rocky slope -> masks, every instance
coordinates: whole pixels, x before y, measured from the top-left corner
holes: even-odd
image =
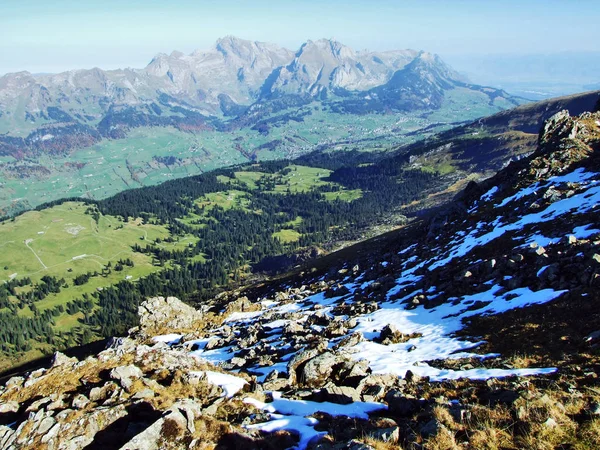
[[[0,448],[225,448],[412,449],[553,448],[596,449],[600,443],[600,316],[598,312],[600,273],[600,234],[598,212],[600,197],[600,113],[586,113],[576,118],[563,111],[549,119],[540,134],[537,151],[512,164],[481,184],[471,183],[446,209],[431,219],[327,257],[283,279],[222,294],[195,312],[174,298],[152,298],[140,307],[140,324],[127,338],[113,339],[105,351],[79,361],[56,354],[54,365],[8,379],[0,391]]]

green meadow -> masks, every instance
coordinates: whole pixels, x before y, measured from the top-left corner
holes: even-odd
[[[51,309],[99,289],[113,285],[123,280],[136,280],[160,269],[152,263],[151,256],[132,251],[133,244],[154,243],[158,240],[157,246],[169,249],[181,249],[197,240],[190,236],[173,243],[163,242],[170,235],[166,227],[142,223],[140,219],[124,222],[121,218],[100,215],[97,222],[90,214],[86,214],[87,205],[77,202],[68,202],[42,211],[31,211],[16,217],[14,221],[0,222],[0,281],[29,277],[33,284],[39,283],[42,277],[49,275],[58,279],[65,278],[65,285],[58,294],[50,294],[34,304],[38,310]],[[79,275],[94,272],[101,274],[108,265],[114,268],[117,261],[127,259],[133,261],[133,267],[125,265],[121,271],[104,271],[104,275],[93,276],[85,284],[75,285],[73,279]],[[64,313],[56,321],[56,331],[68,331],[71,327],[80,325],[76,319]],[[17,310],[20,315],[29,316],[33,313],[27,307]],[[31,286],[18,288],[19,292],[30,290]]]

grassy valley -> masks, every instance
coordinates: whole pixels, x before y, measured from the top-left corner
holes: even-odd
[[[4,283],[0,298],[0,320],[6,326],[0,370],[39,357],[52,350],[89,342],[103,336],[115,334],[133,324],[122,312],[135,310],[136,304],[151,292],[182,295],[199,302],[214,289],[238,282],[250,275],[253,266],[268,258],[311,245],[330,245],[341,237],[357,237],[366,224],[366,220],[356,225],[359,213],[378,210],[373,197],[349,210],[346,206],[363,198],[363,191],[330,180],[333,169],[274,162],[248,165],[171,183],[165,186],[126,192],[121,195],[104,202],[69,201],[25,213],[0,223],[2,234],[0,266]],[[153,196],[156,209],[144,207],[143,199],[146,194]],[[118,295],[126,304],[120,304],[113,294],[122,291],[130,292],[135,297]],[[176,205],[176,210],[167,210],[166,204]],[[183,275],[188,284],[177,281]],[[37,330],[40,322],[44,324],[42,331]],[[201,185],[197,192],[193,185]]]
[[[412,143],[449,128],[459,122],[466,122],[501,110],[511,105],[500,102],[487,104],[482,93],[474,93],[462,87],[449,92],[441,108],[435,111],[380,114],[345,114],[333,112],[326,104],[314,101],[308,104],[262,115],[245,125],[234,120],[216,129],[182,130],[171,126],[161,127],[140,126],[129,130],[126,136],[118,139],[105,139],[86,147],[67,152],[50,153],[38,152],[18,156],[0,155],[0,212],[11,214],[62,198],[81,197],[92,199],[103,199],[127,189],[156,185],[169,180],[193,175],[250,161],[260,161],[295,158],[314,151],[388,151],[400,145]]]

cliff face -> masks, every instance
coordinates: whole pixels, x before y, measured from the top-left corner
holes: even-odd
[[[600,112],[571,117],[563,111],[549,119],[540,134],[538,148],[532,155],[513,163],[483,183],[469,185],[443,213],[428,221],[343,251],[279,281],[217,296],[198,313],[175,299],[152,298],[140,307],[141,326],[125,338],[114,339],[105,350],[80,362],[57,353],[53,365],[8,380],[0,391],[0,448],[307,448],[331,449],[406,448],[488,448],[493,441],[503,448],[597,448],[600,434],[599,346],[600,340],[600,232],[598,210],[600,199]]]

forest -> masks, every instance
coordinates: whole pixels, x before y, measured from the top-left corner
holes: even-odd
[[[406,168],[406,161],[397,157],[393,159],[374,153],[348,152],[344,154],[312,154],[294,161],[279,161],[248,164],[172,181],[156,186],[130,190],[101,201],[80,200],[88,204],[86,212],[96,222],[104,215],[119,216],[125,223],[141,217],[145,223],[160,224],[168,229],[170,236],[164,240],[140,241],[131,246],[133,252],[148,255],[159,270],[136,281],[124,280],[41,312],[35,304],[53,292],[57,292],[70,282],[81,287],[92,279],[134,264],[130,259],[123,259],[98,271],[81,274],[68,281],[47,276],[35,284],[26,278],[13,280],[0,286],[0,338],[3,342],[1,350],[5,355],[17,355],[28,350],[36,342],[51,350],[89,342],[94,339],[123,334],[137,322],[137,306],[147,297],[172,294],[196,306],[230,285],[240,283],[256,268],[264,268],[263,262],[277,255],[290,254],[311,246],[320,246],[337,241],[358,239],[362,231],[402,205],[425,196],[440,178],[439,174]],[[78,324],[70,331],[57,332],[54,328],[56,315],[79,313]],[[167,241],[175,242],[188,238],[190,244],[169,249],[162,245]],[[25,306],[33,313],[27,317],[17,312]],[[38,207],[39,211],[62,202],[54,202]],[[20,287],[26,286],[25,292],[17,292]]]

